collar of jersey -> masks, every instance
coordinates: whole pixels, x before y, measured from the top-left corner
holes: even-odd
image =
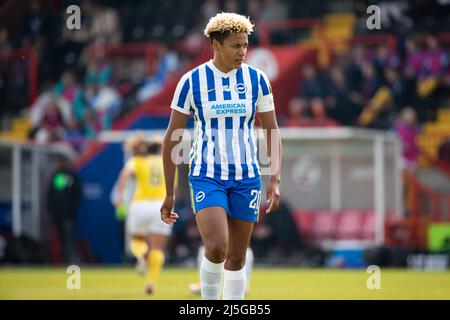
[[[240,69],[233,69],[227,73],[225,73],[218,69],[214,64],[212,59],[210,59],[207,64],[214,72],[226,77],[228,77],[232,75],[236,74],[236,72]]]

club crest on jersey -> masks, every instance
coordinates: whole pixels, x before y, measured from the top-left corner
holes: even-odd
[[[238,85],[237,83],[234,89],[235,89],[235,90],[238,94],[242,94],[246,93],[247,89],[246,85],[242,83],[238,83]]]
[[[196,202],[202,202],[200,201],[204,200],[205,196],[205,192],[201,191],[197,193],[196,198]]]

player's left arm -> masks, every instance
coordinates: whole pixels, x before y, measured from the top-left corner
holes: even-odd
[[[265,213],[269,213],[279,205],[280,195],[279,187],[281,176],[281,166],[282,148],[279,129],[274,108],[272,110],[265,112],[258,112],[258,118],[265,135],[267,155],[270,160],[270,175],[266,195],[269,206]]]

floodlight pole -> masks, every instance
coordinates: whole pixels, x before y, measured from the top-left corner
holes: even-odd
[[[21,163],[22,159],[21,154],[21,149],[19,145],[14,145],[12,149],[12,186],[12,229],[14,236],[19,237],[22,233],[22,212],[21,204],[22,200],[21,195]]]

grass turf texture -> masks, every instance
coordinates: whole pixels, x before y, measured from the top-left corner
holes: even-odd
[[[294,300],[337,299],[341,300],[360,299],[386,299],[390,300],[403,299],[450,299],[450,272],[428,272],[391,269],[381,269],[381,290],[371,290],[367,289],[366,283],[369,276],[364,269],[351,270],[347,269],[276,269],[256,268],[252,275],[250,292],[246,299],[263,300]],[[81,266],[81,290],[69,290],[66,286],[67,279],[71,276],[64,268],[0,268],[0,299],[122,299],[189,300],[200,299],[198,295],[189,292],[188,284],[197,280],[197,270],[190,268],[167,268],[163,270],[154,296],[148,296],[144,294],[145,278],[138,276],[131,267],[95,267]]]

